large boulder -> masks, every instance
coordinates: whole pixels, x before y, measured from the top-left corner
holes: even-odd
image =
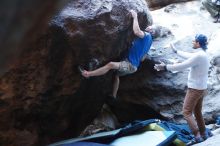
[[[74,54],[75,64],[78,64],[88,60],[92,57],[96,58],[102,63],[118,58],[122,51],[126,50],[130,45],[131,41],[134,37],[132,29],[132,19],[129,10],[132,9],[137,10],[139,18],[140,26],[143,29],[148,25],[152,24],[152,19],[145,2],[141,0],[134,2],[131,0],[127,1],[99,0],[87,1],[81,0],[79,1],[73,1],[51,21],[51,27],[52,33],[62,33],[66,35],[67,42],[70,48]]]
[[[2,76],[0,82],[0,112],[1,116],[0,123],[0,145],[27,146],[35,145],[38,146],[47,144],[53,141],[71,137],[78,136],[87,125],[90,124],[100,111],[106,99],[106,96],[111,93],[112,80],[111,76],[113,72],[111,72],[105,76],[87,79],[83,79],[78,71],[78,65],[81,64],[86,68],[90,67],[89,61],[94,57],[98,59],[101,65],[111,60],[116,60],[120,57],[121,53],[127,49],[134,37],[132,30],[132,19],[129,13],[130,8],[136,10],[138,13],[140,25],[142,29],[148,25],[152,24],[152,19],[145,1],[141,0],[134,1],[132,0],[73,0],[49,22],[48,28],[34,41],[27,42],[20,53],[20,57],[15,60],[13,64],[10,64],[11,69]],[[131,121],[136,119],[135,114],[134,117],[126,117]],[[140,119],[145,119],[148,115],[142,114]],[[121,119],[122,123],[127,120]]]

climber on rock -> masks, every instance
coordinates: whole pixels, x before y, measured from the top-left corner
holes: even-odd
[[[117,74],[116,74],[114,79],[112,97],[116,98],[117,93],[119,86],[119,77],[122,76],[136,72],[139,66],[141,61],[143,61],[146,57],[148,52],[151,47],[152,43],[152,39],[156,34],[158,30],[158,27],[154,26],[149,26],[144,30],[142,31],[139,26],[137,14],[134,10],[130,10],[130,13],[133,19],[133,31],[134,33],[137,37],[133,42],[131,47],[129,48],[126,59],[119,62],[110,62],[105,65],[104,66],[92,71],[83,70],[81,71],[83,76],[87,78],[90,77],[94,76],[98,76],[106,74],[109,70],[117,70]]]

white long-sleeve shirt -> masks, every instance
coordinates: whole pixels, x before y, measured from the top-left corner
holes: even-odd
[[[190,53],[181,51],[177,51],[177,54],[183,57],[188,59],[184,61],[184,62],[171,65],[167,65],[167,70],[172,71],[179,71],[183,70],[187,68],[190,68],[190,71],[188,75],[188,83],[187,81],[188,88],[191,88],[201,90],[207,89],[208,72],[210,63],[207,55],[205,51],[204,51],[200,48],[198,48],[196,53]]]

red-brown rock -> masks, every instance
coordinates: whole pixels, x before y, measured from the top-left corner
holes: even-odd
[[[90,1],[86,0],[73,0],[69,5],[54,17],[49,24],[48,29],[34,41],[27,42],[22,49],[20,57],[11,65],[11,69],[2,76],[0,82],[0,89],[1,93],[0,100],[0,145],[10,146],[39,146],[63,139],[78,136],[86,126],[90,124],[100,111],[107,95],[111,92],[111,72],[105,76],[84,80],[79,73],[77,68],[79,64],[83,64],[86,68],[90,59],[94,57],[98,59],[102,64],[110,60],[119,58],[121,53],[128,48],[134,36],[132,33],[132,19],[129,14],[129,10],[133,9],[138,12],[141,28],[143,28],[152,23],[152,19],[144,0],[138,0],[134,2],[133,0],[94,0]],[[13,138],[14,133],[20,138]]]

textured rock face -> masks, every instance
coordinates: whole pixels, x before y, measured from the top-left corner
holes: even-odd
[[[111,91],[111,72],[105,76],[90,79],[86,80],[81,78],[77,68],[80,63],[88,69],[88,61],[93,57],[97,58],[102,65],[112,59],[117,60],[122,52],[127,49],[134,37],[132,33],[132,20],[128,13],[129,9],[134,9],[138,12],[141,29],[152,23],[152,19],[149,13],[145,1],[140,0],[136,1],[114,0],[94,0],[90,1],[84,0],[74,0],[54,18],[51,21],[47,30],[34,41],[28,42],[22,50],[20,57],[11,65],[11,69],[1,77],[0,84],[1,97],[0,98],[0,112],[1,116],[0,123],[0,145],[27,146],[35,145],[37,146],[44,145],[54,141],[69,137],[73,137],[79,135],[84,128],[96,117],[105,101],[106,97]],[[132,121],[136,117],[126,117]],[[143,119],[148,117],[140,114]],[[126,122],[126,121],[120,118],[121,122]]]
[[[165,6],[170,4],[182,2],[192,1],[194,0],[146,0],[148,4],[151,9],[157,9]]]
[[[141,0],[134,2],[130,0],[129,1],[97,0],[89,1],[81,0],[71,2],[57,17],[52,20],[51,25],[63,32],[66,35],[69,45],[74,53],[74,57],[77,62],[75,63],[80,63],[84,61],[88,61],[93,57],[99,59],[101,63],[117,58],[123,50],[127,49],[131,42],[134,37],[132,34],[132,19],[129,13],[129,9],[136,9],[139,13],[139,17],[140,25],[142,29],[148,25],[152,23],[152,19],[149,13],[145,2]]]

